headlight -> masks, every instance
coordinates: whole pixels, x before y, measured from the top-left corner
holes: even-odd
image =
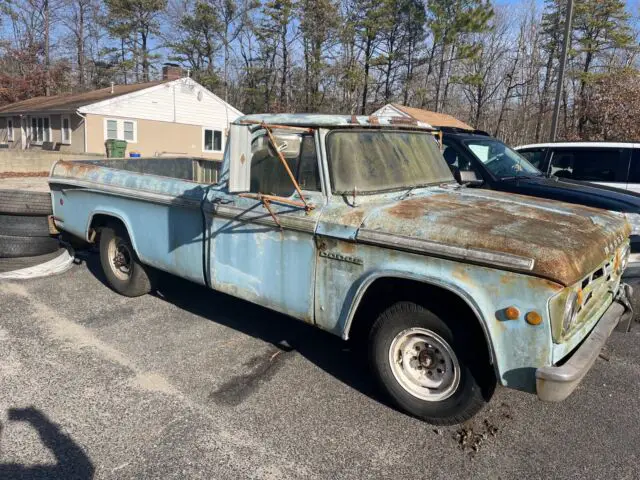
[[[640,214],[632,213],[625,213],[625,216],[631,226],[631,235],[640,235]]]
[[[579,297],[575,291],[572,291],[568,294],[564,309],[563,318],[563,332],[566,333],[570,329],[574,322],[578,312],[579,304]]]

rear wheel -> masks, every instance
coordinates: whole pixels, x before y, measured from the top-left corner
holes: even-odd
[[[370,333],[370,357],[375,376],[383,390],[399,408],[412,415],[434,424],[443,425],[460,423],[472,417],[488,402],[495,388],[496,381],[480,339],[469,337],[469,329],[451,327],[431,311],[415,303],[409,302],[398,302],[384,311],[375,322]]]
[[[117,224],[101,229],[100,240],[100,258],[103,271],[110,286],[117,292],[123,295],[131,297],[141,296],[150,292],[152,288],[152,282],[150,269],[141,263],[132,245],[128,235],[124,229]]]

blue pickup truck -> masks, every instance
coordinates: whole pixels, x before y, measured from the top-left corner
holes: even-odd
[[[590,368],[614,328],[626,325],[632,313],[621,276],[628,260],[630,227],[622,215],[576,205],[467,188],[456,183],[441,153],[433,131],[417,123],[371,117],[285,114],[242,116],[230,126],[223,164],[215,182],[198,181],[192,159],[146,159],[57,162],[50,174],[55,224],[59,229],[90,242],[99,242],[101,265],[111,287],[122,295],[137,296],[152,291],[158,269],[283,313],[347,339],[354,338],[367,346],[367,359],[382,390],[401,410],[435,424],[455,424],[473,416],[491,397],[497,384],[534,393],[546,401],[561,401],[573,391]]]

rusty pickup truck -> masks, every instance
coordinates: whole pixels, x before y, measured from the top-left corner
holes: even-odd
[[[629,257],[629,225],[621,215],[576,205],[466,188],[454,180],[431,129],[421,124],[388,119],[356,116],[276,114],[243,116],[230,125],[222,166],[215,182],[200,182],[192,175],[191,159],[59,161],[50,173],[55,225],[61,230],[90,242],[99,241],[101,265],[112,289],[124,295],[137,296],[151,291],[158,269],[291,316],[367,347],[362,350],[383,392],[403,411],[435,424],[452,424],[470,418],[489,401],[497,384],[534,393],[547,402],[566,399],[588,372],[614,328],[627,325],[632,313],[628,300],[630,290],[620,279]]]

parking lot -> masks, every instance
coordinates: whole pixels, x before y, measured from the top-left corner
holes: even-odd
[[[367,376],[366,363],[338,339],[289,318],[177,279],[166,278],[158,294],[131,299],[119,296],[104,285],[96,255],[86,254],[72,270],[59,276],[36,280],[0,283],[0,478],[245,478],[478,478],[549,477],[639,478],[637,454],[640,443],[640,327],[625,335],[617,332],[579,389],[563,404],[544,404],[527,394],[499,389],[488,407],[466,425],[436,428],[397,412],[382,401]]]

